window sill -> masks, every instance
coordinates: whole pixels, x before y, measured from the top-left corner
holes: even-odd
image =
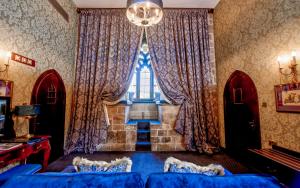
[[[156,103],[156,101],[150,100],[135,100],[137,101],[132,101],[133,105],[135,103],[147,103],[152,104]],[[131,105],[132,104],[128,104],[126,100],[123,100],[118,103],[119,104]],[[165,100],[161,100],[158,105],[166,104],[170,104]]]
[[[150,99],[148,100],[134,100],[131,102],[136,103],[155,103],[155,101]]]

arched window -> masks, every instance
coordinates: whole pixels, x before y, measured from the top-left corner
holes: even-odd
[[[47,103],[50,104],[54,104],[56,103],[56,99],[57,95],[56,97],[57,94],[55,86],[52,84],[48,87],[47,99]]]
[[[154,99],[155,95],[155,93],[159,93],[160,92],[156,81],[154,77],[153,69],[152,69],[150,61],[150,57],[148,49],[148,46],[145,42],[142,46],[138,61],[131,83],[129,90],[129,94],[133,101],[150,101]]]

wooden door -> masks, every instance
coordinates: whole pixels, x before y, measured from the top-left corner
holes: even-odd
[[[232,153],[238,153],[247,149],[252,148],[261,148],[260,128],[259,115],[259,106],[257,92],[256,88],[251,78],[246,74],[240,71],[235,71],[231,76],[227,82],[224,93],[224,106],[225,128],[226,149]]]
[[[32,93],[31,104],[39,104],[41,107],[41,112],[39,116],[30,122],[30,133],[37,135],[49,135],[52,137],[50,138],[51,150],[50,161],[53,161],[63,155],[64,139],[64,132],[65,110],[65,103],[66,97],[64,84],[59,74],[54,70],[48,70],[41,75],[36,82]]]

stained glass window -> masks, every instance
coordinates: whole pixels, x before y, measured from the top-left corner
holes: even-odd
[[[159,89],[158,85],[155,79],[153,71],[151,66],[151,62],[147,44],[145,42],[142,46],[137,65],[135,69],[135,72],[132,78],[131,84],[128,91],[129,93],[130,91],[132,99],[137,101],[140,100],[153,100],[155,96],[155,93],[160,92]]]
[[[149,99],[151,98],[150,94],[151,90],[151,75],[150,71],[148,67],[143,67],[141,71],[140,72],[140,99]]]

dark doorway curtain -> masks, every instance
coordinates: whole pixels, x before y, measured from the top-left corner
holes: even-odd
[[[176,130],[184,136],[184,141],[188,150],[210,153],[217,151],[219,144],[219,133],[217,113],[217,90],[215,70],[215,64],[210,62],[210,53],[208,23],[208,10],[204,9],[165,9],[162,21],[157,25],[147,28],[147,36],[152,65],[161,89],[167,98],[174,104],[181,105],[175,125]]]

